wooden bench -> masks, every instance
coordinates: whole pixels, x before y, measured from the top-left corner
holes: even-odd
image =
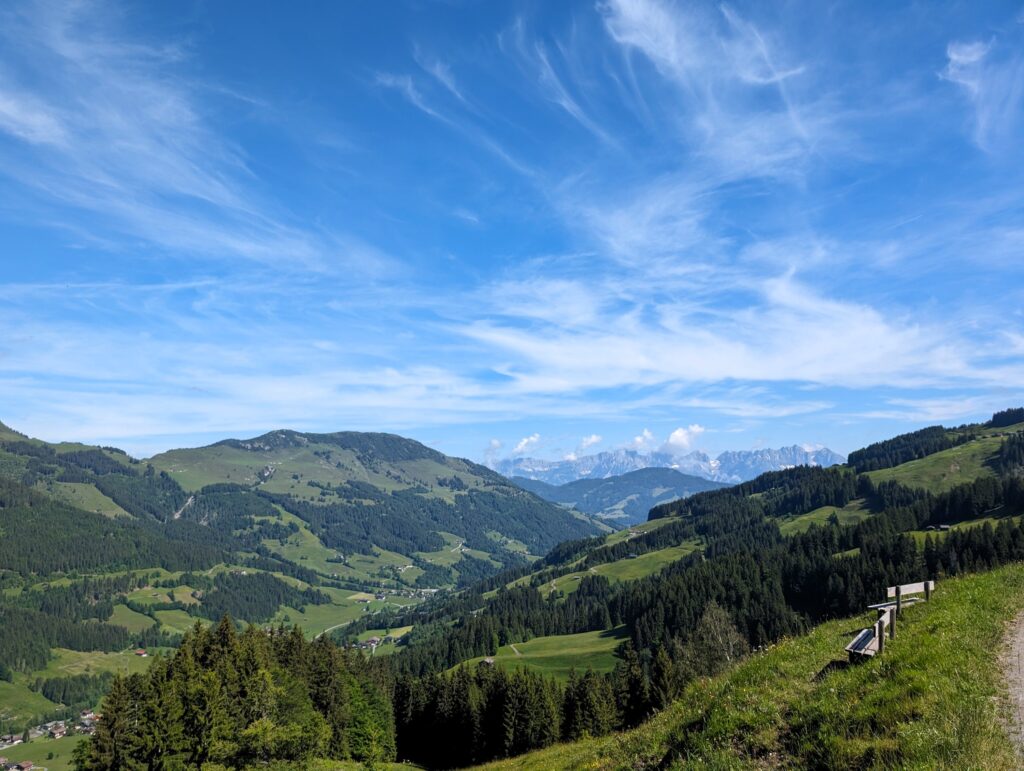
[[[878,619],[872,627],[863,630],[845,647],[850,663],[854,663],[883,652],[885,644],[885,630],[890,628],[890,635],[894,635],[895,625],[894,609],[888,608],[879,611]]]
[[[887,587],[887,597],[896,600],[870,605],[869,608],[876,610],[878,614],[877,620],[873,626],[863,630],[845,647],[851,663],[865,660],[884,651],[886,630],[888,629],[890,639],[895,639],[896,621],[900,614],[903,606],[929,600],[935,585],[935,581],[925,581],[916,583]],[[908,595],[925,594],[924,599]]]
[[[845,648],[848,653],[848,658],[851,663],[857,662],[873,656],[879,652],[879,644],[876,632],[876,627],[863,629]]]

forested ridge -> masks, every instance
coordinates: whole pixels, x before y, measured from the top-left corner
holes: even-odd
[[[201,607],[163,602],[159,605],[222,620],[214,632],[193,631],[180,650],[193,650],[179,664],[207,686],[228,715],[207,722],[232,728],[205,730],[205,739],[188,738],[188,719],[180,718],[181,731],[164,721],[161,735],[170,736],[175,756],[189,767],[205,761],[241,768],[278,760],[299,768],[311,757],[408,760],[433,768],[459,766],[517,754],[558,742],[635,726],[672,701],[692,678],[715,673],[755,649],[802,632],[822,621],[859,612],[893,583],[950,576],[1024,559],[1024,529],[1013,515],[1024,511],[1024,450],[1020,434],[1009,433],[988,465],[991,473],[938,494],[892,481],[878,482],[850,467],[799,467],[766,474],[733,488],[706,492],[650,511],[659,526],[613,544],[595,536],[561,542],[534,565],[519,564],[417,606],[372,614],[310,644],[295,631],[251,628],[239,635],[226,617],[267,620],[281,603],[296,607],[326,600],[316,588],[298,589],[266,573],[188,573],[179,578],[204,593]],[[216,485],[197,491],[179,522],[243,544],[255,528],[286,527],[275,515],[278,506],[306,521],[323,539],[349,507],[344,504],[317,504],[231,485]],[[612,672],[577,671],[565,682],[527,671],[507,672],[496,666],[462,667],[466,660],[495,655],[499,647],[535,638],[609,630],[624,637]],[[359,727],[318,702],[306,677],[320,657],[372,691],[374,750],[364,750]],[[155,741],[146,722],[116,721],[115,716],[151,714],[162,685],[175,681],[174,664],[160,663],[154,680],[114,680],[105,708],[110,728],[131,723],[139,730],[125,741],[143,756]],[[237,683],[243,676],[208,651],[218,636],[256,646],[277,700],[261,713],[248,702],[257,696]],[[590,568],[689,543],[696,551],[652,574],[619,583],[587,572]],[[119,587],[82,584],[82,588],[54,594],[45,609],[85,619],[102,635],[109,606],[102,595]],[[369,659],[343,647],[368,630],[412,626],[395,655]],[[855,501],[864,518],[845,525],[836,515],[785,537],[779,523],[826,506],[841,509]],[[934,432],[877,443],[864,458],[918,457],[924,446],[939,446]],[[423,531],[393,532],[413,545],[429,544],[445,513],[459,508],[417,511]],[[81,768],[107,768],[112,742],[99,735],[82,750]],[[207,708],[209,694],[168,685],[176,694],[169,715]],[[393,520],[411,495],[378,494],[360,506]],[[97,688],[97,681],[57,681],[37,686],[73,698]],[[908,532],[995,516],[996,523],[911,537]],[[350,546],[379,527],[368,520],[339,535],[336,548]],[[298,575],[305,569],[263,551],[246,559]],[[46,616],[37,598],[26,597],[3,612]],[[569,592],[551,591],[552,581],[571,572],[584,572]],[[23,640],[14,667],[25,669],[27,658],[46,654]],[[97,649],[125,643],[125,637],[96,638]],[[49,640],[72,634],[72,625],[48,630]],[[106,469],[106,461],[90,456],[76,462]],[[288,638],[296,663],[279,656]],[[176,524],[148,517],[154,528]],[[107,476],[131,477],[111,469]]]
[[[942,426],[933,426],[870,445],[849,455],[847,463],[859,472],[864,472],[893,467],[955,446],[970,440],[970,434],[963,432],[954,434]]]
[[[108,517],[79,509],[27,486],[23,482],[0,476],[0,529],[4,537],[0,539],[0,564],[6,570],[22,574],[43,576],[80,571],[96,572],[158,566],[168,569],[205,569],[223,560],[231,541],[204,527],[184,521],[162,522]]]

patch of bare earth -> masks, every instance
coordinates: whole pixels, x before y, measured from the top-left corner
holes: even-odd
[[[1009,696],[1010,708],[1006,729],[1020,756],[1024,758],[1024,612],[1011,623],[1000,657]]]

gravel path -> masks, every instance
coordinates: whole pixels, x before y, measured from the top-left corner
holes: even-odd
[[[1010,722],[1006,728],[1020,755],[1024,758],[1024,614],[1020,614],[1013,622],[1001,653],[1001,661],[1009,692],[1011,709]]]

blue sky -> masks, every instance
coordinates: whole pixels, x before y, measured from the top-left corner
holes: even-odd
[[[626,446],[719,450],[818,442],[841,452],[934,421],[958,424],[1024,401],[1024,7],[1019,3],[673,3],[656,0],[585,2],[231,3],[109,3],[5,2],[0,23],[0,420],[36,436],[116,444],[138,454],[278,428],[390,430],[472,459],[523,452],[548,457]]]

